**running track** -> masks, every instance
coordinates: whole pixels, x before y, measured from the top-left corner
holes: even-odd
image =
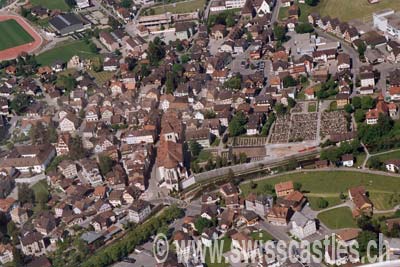
[[[18,57],[22,52],[31,53],[37,49],[42,45],[43,41],[42,37],[34,30],[32,26],[27,23],[22,17],[14,15],[8,15],[0,14],[0,22],[3,21],[11,19],[15,19],[22,28],[31,35],[34,40],[33,42],[28,43],[18,46],[0,51],[0,61],[5,60],[9,60]]]

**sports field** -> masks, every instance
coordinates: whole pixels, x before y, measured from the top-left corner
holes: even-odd
[[[374,4],[370,4],[367,0],[320,0],[319,4],[315,7],[311,7],[305,4],[299,4],[301,11],[300,21],[305,21],[308,14],[314,12],[318,12],[322,16],[327,16],[336,17],[343,21],[348,21],[352,20],[357,19],[368,21],[372,20],[372,13],[378,11],[389,8],[395,10],[400,11],[400,1],[396,0],[382,0],[378,3]],[[284,12],[283,10],[280,16],[284,18]]]
[[[8,19],[10,20],[1,21],[0,24],[0,51],[3,50],[14,47],[29,43],[34,41],[34,38],[19,25],[18,22],[13,19]]]

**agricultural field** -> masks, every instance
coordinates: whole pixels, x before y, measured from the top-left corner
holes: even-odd
[[[89,44],[88,44],[81,40],[81,41],[68,42],[60,45],[52,49],[38,55],[36,58],[39,64],[44,65],[49,65],[53,63],[57,60],[61,60],[66,62],[70,59],[75,55],[85,58],[91,58],[97,55],[91,51]]]
[[[378,3],[374,4],[369,4],[369,2],[365,0],[354,0],[350,1],[346,0],[320,0],[319,4],[315,7],[311,7],[305,4],[299,4],[301,12],[300,21],[306,21],[308,14],[314,12],[318,12],[322,16],[327,16],[336,17],[343,21],[348,21],[356,19],[372,21],[372,13],[378,11],[389,8],[399,11],[400,9],[400,1],[386,0],[382,0]],[[284,10],[282,16],[284,17],[285,12]]]
[[[30,0],[30,2],[32,5],[33,6],[40,6],[45,7],[51,10],[57,10],[68,11],[70,8],[66,3],[64,0]]]
[[[357,226],[357,225],[354,219],[353,219],[351,210],[347,207],[340,207],[342,208],[338,208],[323,212],[318,215],[318,219],[329,228],[331,229],[352,228],[358,227]]]
[[[35,40],[34,39],[28,32],[25,31],[25,30],[16,20],[12,19],[8,20],[7,20],[0,22],[0,33],[1,31],[0,40],[0,51],[18,46],[29,43]]]
[[[306,196],[310,198],[310,204],[313,209],[317,209],[317,199],[321,197],[325,199],[329,202],[329,207],[334,206],[341,203],[340,194],[342,191],[346,196],[349,188],[362,185],[370,194],[370,198],[373,203],[375,208],[379,210],[385,210],[390,209],[397,205],[400,197],[397,191],[400,186],[400,180],[395,177],[380,175],[358,172],[346,171],[324,172],[326,171],[307,172],[291,174],[285,174],[272,178],[256,181],[256,188],[251,189],[251,183],[241,184],[241,190],[245,196],[250,192],[269,194],[268,190],[276,184],[280,182],[291,180],[302,185],[301,190],[304,191]]]
[[[193,12],[204,9],[206,3],[205,0],[192,0],[194,1],[172,3],[172,4],[161,5],[150,8],[144,11],[145,12],[144,14],[152,15],[156,15],[165,13],[166,12],[170,12],[176,14]]]

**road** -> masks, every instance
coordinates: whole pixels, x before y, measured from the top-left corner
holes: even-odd
[[[343,52],[349,55],[352,61],[353,86],[353,88],[351,96],[352,97],[356,96],[357,91],[356,90],[356,84],[357,76],[359,73],[359,69],[362,65],[361,61],[359,60],[359,56],[357,51],[349,44],[344,41],[344,40],[327,33],[317,28],[315,28],[315,30],[318,35],[323,37],[330,41],[335,41],[336,43],[338,40],[341,44],[341,48],[343,49]]]

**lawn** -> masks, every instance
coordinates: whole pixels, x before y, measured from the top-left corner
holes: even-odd
[[[362,165],[366,157],[366,154],[364,153],[362,153],[356,156],[356,160],[354,166],[355,167],[363,166]]]
[[[206,150],[202,150],[199,155],[197,159],[198,159],[199,162],[204,162],[208,161],[208,159],[212,157],[211,153],[210,152]]]
[[[226,253],[226,252],[230,251],[231,247],[232,239],[228,238],[229,237],[225,237],[221,239],[216,241],[219,244],[215,244],[214,242],[213,246],[218,245],[218,247],[216,248],[215,247],[209,249],[215,249],[216,249],[214,254],[214,255],[218,255],[219,252],[216,251],[220,251],[220,247],[223,246],[222,251],[222,253]],[[221,267],[219,266],[226,267],[230,265],[227,262],[226,264],[223,255],[221,258],[221,263],[216,263],[218,262],[211,263],[210,255],[210,251],[207,247],[205,257],[205,262],[207,266],[208,267]],[[214,261],[218,261],[217,257]]]
[[[28,34],[18,23],[18,22],[13,19],[9,19],[11,20],[7,20],[0,22],[0,33],[1,31],[0,40],[0,50],[4,50],[10,48],[22,45],[34,41],[33,37]]]
[[[87,72],[94,78],[97,83],[102,85],[103,84],[107,81],[111,80],[113,78],[114,74],[113,72],[102,71],[100,72],[96,72],[92,70],[91,70]]]
[[[64,0],[30,0],[30,2],[32,5],[33,6],[40,6],[45,7],[51,10],[55,10],[58,9],[64,11],[68,11],[70,8],[66,3]]]
[[[367,163],[367,165],[368,167],[371,159],[372,158],[373,158],[377,159],[382,162],[387,161],[385,160],[396,159],[400,159],[400,150],[398,151],[396,151],[385,154],[370,157]]]
[[[395,177],[348,171],[342,171],[328,172],[323,171],[319,172],[304,172],[292,174],[284,174],[273,178],[256,181],[257,186],[254,190],[250,188],[250,183],[243,184],[240,186],[243,193],[245,195],[252,191],[259,193],[267,193],[268,186],[265,185],[273,186],[277,183],[290,180],[303,184],[301,189],[305,194],[306,196],[310,196],[310,205],[315,209],[316,198],[321,197],[327,199],[330,206],[332,206],[340,203],[339,195],[341,191],[346,195],[349,188],[356,186],[363,185],[370,194],[370,198],[374,204],[376,209],[381,210],[386,210],[396,205],[395,200],[391,204],[389,200],[393,194],[398,195],[398,189],[400,186],[400,179]]]
[[[343,207],[339,208],[320,213],[318,216],[318,219],[329,228],[332,229],[353,228],[357,227],[357,225],[354,219],[353,219],[351,210],[347,207]]]
[[[91,58],[97,55],[91,51],[89,45],[82,40],[79,41],[67,42],[59,45],[52,49],[40,54],[36,58],[40,65],[50,65],[57,60],[61,60],[66,62],[72,58],[72,56],[77,55],[84,58]]]
[[[252,232],[249,236],[255,240],[258,240],[263,243],[264,243],[270,240],[274,240],[274,238],[267,232],[263,230],[259,232]]]
[[[308,106],[308,112],[316,112],[317,110],[317,106],[315,102],[313,103],[309,103]]]
[[[204,9],[206,3],[205,0],[192,0],[194,1],[187,2],[168,4],[163,6],[161,5],[154,7],[147,10],[148,11],[151,9],[153,10],[155,15],[162,14],[166,12],[170,12],[176,14],[192,12]]]
[[[32,186],[32,190],[34,191],[35,195],[36,196],[41,193],[46,193],[47,195],[49,194],[47,181],[45,180],[41,180]]]
[[[400,9],[400,1],[394,0],[382,0],[378,3],[374,4],[369,4],[367,0],[351,0],[353,1],[345,0],[320,0],[319,4],[315,7],[311,7],[305,4],[299,4],[301,11],[300,21],[305,21],[308,15],[313,12],[318,12],[322,16],[327,16],[336,17],[343,21],[349,21],[355,19],[368,20],[372,20],[372,13],[378,11],[389,8],[399,11]]]

